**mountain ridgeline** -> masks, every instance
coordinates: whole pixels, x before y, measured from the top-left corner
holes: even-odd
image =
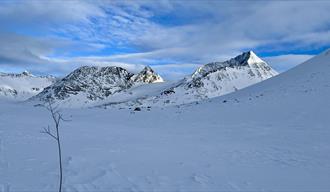
[[[207,97],[212,97],[217,96],[231,92],[259,82],[279,74],[274,70],[265,62],[258,57],[251,51],[242,54],[236,57],[224,62],[216,62],[210,63],[200,67],[189,77],[185,78],[183,82],[178,86],[184,88],[186,91],[191,89],[200,93]]]
[[[154,106],[177,105],[199,101],[205,99],[220,96],[244,88],[272,77],[279,74],[250,50],[225,62],[214,62],[206,64],[200,67],[192,74],[175,83],[164,83],[163,78],[154,71],[151,67],[147,66],[138,73],[134,74],[121,67],[111,66],[106,67],[86,66],[81,67],[75,70],[63,78],[57,81],[53,80],[48,84],[43,83],[29,100],[30,101],[44,102],[50,100],[62,105],[75,107],[88,106],[111,105],[115,104],[121,106]],[[30,74],[25,74],[25,76],[33,76]]]
[[[92,102],[98,100],[102,100],[109,96],[122,91],[130,88],[134,86],[144,84],[158,82],[163,82],[163,79],[157,74],[149,67],[145,67],[142,71],[136,74],[130,73],[126,69],[119,67],[112,66],[106,67],[84,66],[75,70],[71,73],[62,79],[58,81],[52,85],[46,88],[32,99],[49,100],[59,102],[63,101],[70,105],[70,102],[77,103],[87,103]]]
[[[262,81],[277,75],[278,73],[273,69],[264,61],[259,58],[256,54],[251,51],[249,51],[235,57],[227,61],[221,62],[215,62],[209,63],[200,67],[191,75],[185,78],[164,90],[161,94],[145,98],[142,103],[146,105],[153,105],[157,102],[157,105],[173,105],[184,104],[202,100],[219,96],[230,93]],[[141,104],[141,101],[137,102]]]
[[[25,100],[41,92],[44,88],[49,86],[55,82],[57,78],[50,76],[35,76],[30,73],[31,72],[25,71],[19,74],[5,73],[0,73],[0,97],[1,99],[21,101]]]

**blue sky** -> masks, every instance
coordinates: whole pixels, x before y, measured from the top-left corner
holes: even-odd
[[[330,1],[220,1],[210,0],[172,1],[168,0],[132,1],[104,1],[100,0],[90,1],[47,1],[37,0],[25,1],[21,0],[11,1],[6,0],[0,2],[0,71],[11,72],[19,72],[23,70],[29,70],[37,74],[50,74],[62,76],[82,65],[92,65],[105,66],[114,65],[121,66],[135,72],[141,69],[145,65],[149,65],[167,79],[178,79],[190,73],[200,65],[214,61],[223,61],[235,56],[244,51],[252,50],[279,71],[284,71],[306,60],[330,47]]]

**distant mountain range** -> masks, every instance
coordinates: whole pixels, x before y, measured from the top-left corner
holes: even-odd
[[[227,61],[209,63],[200,67],[191,75],[175,83],[166,83],[161,76],[148,66],[138,73],[134,74],[129,72],[124,68],[112,66],[108,67],[102,67],[86,66],[78,68],[65,77],[56,81],[54,77],[36,77],[26,72],[19,74],[0,74],[0,95],[4,97],[21,100],[30,98],[29,101],[37,102],[51,100],[61,105],[69,107],[94,106],[107,106],[111,105],[128,106],[153,106],[176,105],[193,102],[226,94],[243,88],[270,78],[279,74],[250,50]]]
[[[277,75],[278,73],[251,51],[249,51],[235,57],[227,61],[221,62],[215,62],[204,65],[200,67],[191,75],[173,84],[161,86],[155,86],[139,87],[108,98],[98,104],[101,105],[140,106],[156,106],[179,105],[194,102],[227,94],[246,87],[257,83]]]
[[[35,76],[30,73],[26,71],[23,72],[19,74],[0,73],[0,98],[5,99],[15,100],[22,101],[27,99],[41,92],[44,88],[49,86],[53,84],[56,80],[56,78],[52,76]]]

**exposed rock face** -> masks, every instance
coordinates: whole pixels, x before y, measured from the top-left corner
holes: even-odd
[[[161,81],[163,79],[153,71],[150,67],[146,67],[139,73],[135,75],[129,72],[125,69],[120,67],[111,66],[107,67],[84,66],[77,69],[62,79],[58,81],[54,84],[48,87],[42,92],[35,97],[41,100],[50,100],[61,101],[68,100],[77,102],[86,103],[97,100],[102,100],[109,96],[121,91],[126,90],[138,84],[152,83]]]
[[[149,83],[160,82],[164,82],[164,81],[161,76],[160,76],[154,72],[154,71],[151,67],[147,66],[142,70],[142,71],[132,77],[132,79],[134,82],[135,83]]]
[[[91,100],[101,99],[109,95],[131,86],[132,85],[129,79],[132,75],[124,69],[119,67],[89,67],[85,66],[77,69],[62,79],[51,86],[46,88],[43,92],[37,96],[44,99],[47,99],[63,100],[71,96],[76,95],[80,93],[85,93],[86,97]]]

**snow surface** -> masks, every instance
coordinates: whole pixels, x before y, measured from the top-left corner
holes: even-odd
[[[64,162],[64,191],[219,191],[330,191],[330,120],[329,116],[330,104],[330,50],[285,73],[234,93],[201,102],[178,106],[143,108],[138,113],[128,109],[98,108],[86,109],[63,109],[63,115],[73,121],[63,123],[61,128]],[[0,191],[57,191],[58,177],[56,145],[51,138],[38,132],[52,121],[45,109],[25,104],[2,102],[0,110]]]

